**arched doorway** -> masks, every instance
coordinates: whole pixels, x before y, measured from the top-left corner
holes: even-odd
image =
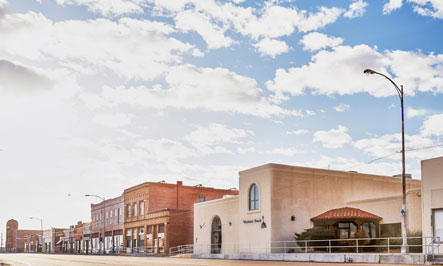
[[[219,216],[215,216],[212,222],[211,229],[211,253],[213,254],[217,254],[221,253],[222,243],[222,225]]]

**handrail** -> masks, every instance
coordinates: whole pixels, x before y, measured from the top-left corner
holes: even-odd
[[[402,248],[401,237],[387,237],[385,238],[361,238],[339,239],[307,240],[277,241],[273,241],[265,243],[253,242],[235,243],[209,244],[188,244],[170,248],[168,252],[172,255],[181,254],[199,254],[222,253],[226,254],[247,253],[301,253],[320,252],[329,253],[336,252],[353,253],[368,252],[368,248],[372,254],[375,251],[392,253],[394,249]],[[417,251],[412,253],[423,253],[434,257],[435,251],[439,252],[439,247],[441,243],[439,237],[407,237],[408,240],[416,240],[417,243],[408,243],[409,248],[416,248]]]

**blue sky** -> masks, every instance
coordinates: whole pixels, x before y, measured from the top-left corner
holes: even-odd
[[[400,151],[400,103],[393,86],[381,76],[364,76],[363,69],[370,68],[388,75],[405,90],[406,149],[420,149],[407,152],[407,172],[420,179],[420,160],[443,155],[443,4],[442,0],[328,1],[275,1],[115,0],[0,0],[0,173],[1,201],[14,203],[1,206],[0,225],[12,218],[18,219],[21,227],[38,228],[39,224],[27,218],[31,216],[43,217],[45,226],[67,227],[79,220],[88,221],[90,199],[83,194],[97,194],[108,198],[117,196],[126,188],[145,181],[184,181],[185,185],[202,185],[227,188],[238,187],[238,171],[268,163],[279,163],[395,176],[402,171],[399,153],[371,163],[366,162]]]

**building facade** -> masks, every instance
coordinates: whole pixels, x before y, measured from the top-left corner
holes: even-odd
[[[124,226],[125,238],[124,244],[127,249],[135,249],[150,253],[168,253],[170,247],[186,244],[191,244],[193,240],[193,203],[221,198],[225,195],[235,195],[239,193],[236,190],[216,189],[208,187],[198,186],[183,186],[182,181],[178,181],[177,184],[147,182],[124,190],[124,202],[125,206],[124,210],[125,220]]]
[[[421,161],[422,181],[422,201],[423,211],[422,215],[423,235],[426,236],[440,237],[440,241],[443,242],[443,157],[440,157]],[[439,250],[443,254],[443,244]]]
[[[123,245],[123,237],[124,217],[123,213],[124,205],[124,199],[122,195],[118,197],[106,200],[97,204],[91,204],[91,223],[90,227],[91,249],[92,253],[98,253],[103,252],[103,247],[106,253],[112,252],[117,249],[121,248]]]
[[[64,235],[65,228],[50,228],[52,229],[47,229],[43,231],[43,252],[48,253],[61,253],[63,250],[63,244],[65,233]]]
[[[25,238],[30,238],[33,236],[42,234],[42,230],[19,230],[19,226],[18,221],[12,219],[7,222],[6,227],[6,237],[5,248],[6,252],[25,252]]]
[[[368,237],[385,236],[393,236],[400,230],[402,201],[401,178],[375,175],[274,164],[269,164],[239,172],[239,195],[234,197],[226,197],[222,199],[195,204],[194,229],[194,244],[209,247],[212,253],[229,252],[234,243],[237,248],[247,248],[249,252],[277,252],[278,241],[294,241],[294,233],[299,233],[318,224],[335,232],[337,238],[350,238],[358,231],[363,231]],[[407,179],[407,223],[409,232],[421,231],[421,180]],[[249,243],[244,247],[240,246],[245,243]]]

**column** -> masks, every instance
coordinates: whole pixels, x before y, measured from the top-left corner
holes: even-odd
[[[169,235],[168,237],[169,229],[169,223],[165,222],[164,225],[164,253],[169,253]]]
[[[144,225],[144,245],[146,251],[147,243],[147,225]]]
[[[159,248],[159,241],[158,236],[159,228],[158,224],[156,225],[155,226],[155,240],[153,240],[157,242],[155,243],[157,243],[155,252],[158,253],[160,249]]]

